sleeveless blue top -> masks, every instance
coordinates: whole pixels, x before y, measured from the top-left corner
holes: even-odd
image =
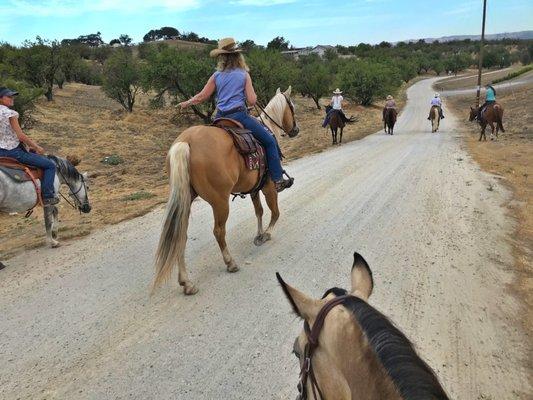
[[[246,70],[238,68],[233,70],[219,71],[215,72],[214,74],[216,89],[217,108],[222,112],[225,112],[240,107],[246,107],[245,85],[246,81]]]
[[[496,99],[494,91],[491,87],[488,87],[486,93],[486,101],[496,101]]]

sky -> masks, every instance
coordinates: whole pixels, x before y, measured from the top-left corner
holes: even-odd
[[[106,43],[122,34],[128,34],[138,43],[149,30],[167,26],[175,27],[181,32],[192,32],[214,39],[231,36],[242,42],[248,38],[263,46],[275,36],[283,36],[297,47],[319,44],[339,44],[378,43],[384,40],[391,42],[412,39],[464,34],[479,34],[481,29],[482,0],[409,0],[229,0],[225,1],[207,0],[0,0],[0,41],[18,45],[27,39],[33,39],[38,35],[46,39],[57,39],[72,38],[100,31]],[[487,33],[496,33],[526,30],[533,30],[533,0],[487,0]]]

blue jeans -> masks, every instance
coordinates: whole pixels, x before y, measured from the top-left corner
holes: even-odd
[[[43,169],[44,174],[41,183],[41,187],[42,195],[44,199],[56,197],[55,196],[54,182],[56,173],[56,166],[54,162],[43,156],[33,153],[28,152],[20,146],[12,150],[0,149],[0,157],[7,157],[16,159],[19,162],[23,164]]]
[[[272,135],[261,123],[244,111],[239,111],[229,114],[219,112],[216,117],[227,117],[241,122],[244,127],[250,130],[255,138],[264,146],[270,175],[273,181],[276,182],[282,179],[283,175],[283,171],[276,141]]]

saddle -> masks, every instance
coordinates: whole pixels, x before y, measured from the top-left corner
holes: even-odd
[[[267,167],[264,147],[261,144],[252,134],[250,130],[244,128],[240,122],[229,118],[218,118],[213,121],[212,125],[226,131],[232,138],[234,145],[243,158],[246,166],[250,170],[258,170],[259,174],[258,181],[254,187],[249,192],[236,194],[243,196],[247,194],[255,195],[263,187],[266,182],[267,173]]]
[[[20,183],[31,181],[33,182],[37,195],[37,204],[43,205],[40,184],[37,183],[37,180],[41,181],[43,177],[43,170],[32,166],[25,165],[12,158],[4,157],[0,157],[0,170],[13,180]]]

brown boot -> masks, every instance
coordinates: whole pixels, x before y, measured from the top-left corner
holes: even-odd
[[[55,205],[59,203],[59,198],[57,197],[50,197],[52,198],[47,198],[43,199],[43,204],[44,206],[48,206]]]

